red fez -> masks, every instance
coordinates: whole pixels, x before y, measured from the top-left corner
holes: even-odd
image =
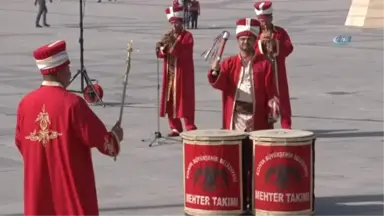
[[[272,15],[273,11],[272,4],[272,2],[268,1],[262,1],[254,4],[254,6],[255,12],[257,16],[265,16]]]
[[[182,6],[179,6],[175,5],[171,7],[169,7],[165,10],[167,17],[168,21],[172,23],[173,22],[176,20],[180,20],[184,19],[184,10]]]
[[[243,19],[239,19],[236,23],[237,27],[236,28],[236,37],[247,36],[253,36],[257,37],[260,31],[260,23],[258,20],[250,18],[241,18]]]
[[[63,40],[59,40],[55,42],[50,44],[45,45],[37,49],[33,52],[34,58],[35,58],[37,67],[38,67],[43,75],[53,74],[57,72],[61,69],[69,65],[70,63],[67,52],[66,51],[66,42]]]

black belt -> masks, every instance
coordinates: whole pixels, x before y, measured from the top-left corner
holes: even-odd
[[[246,102],[240,101],[236,101],[235,104],[235,110],[236,112],[241,114],[252,115],[253,113],[253,103]]]

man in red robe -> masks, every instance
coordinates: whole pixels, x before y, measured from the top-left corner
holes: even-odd
[[[278,103],[276,96],[276,90],[273,77],[272,65],[266,57],[261,55],[255,55],[254,44],[260,28],[260,24],[257,20],[248,18],[238,20],[237,25],[236,33],[238,44],[241,52],[224,60],[219,65],[218,61],[215,61],[208,73],[208,79],[210,84],[215,88],[223,91],[223,128],[231,130],[250,131],[256,130],[269,129],[270,125],[269,119],[270,117],[270,110],[269,103]]]
[[[292,125],[291,116],[291,110],[289,90],[286,68],[286,58],[291,54],[293,50],[293,46],[291,42],[290,38],[287,32],[282,28],[273,24],[272,22],[273,18],[272,14],[273,10],[272,6],[272,2],[268,1],[264,1],[253,4],[257,17],[261,24],[261,30],[258,37],[257,42],[255,45],[256,53],[259,55],[265,55],[276,58],[276,72],[278,79],[278,89],[279,93],[281,122],[281,127],[285,129],[291,129]],[[269,42],[271,46],[267,45]]]
[[[95,147],[102,153],[113,158],[120,153],[120,142],[123,138],[123,131],[117,123],[109,133],[104,125],[82,98],[66,90],[70,81],[71,75],[65,41],[61,40],[41,47],[34,51],[37,66],[43,76],[43,81],[41,87],[27,94],[18,105],[15,138],[15,142],[23,158],[24,164],[24,215],[99,215],[94,173],[91,154],[91,149]]]
[[[184,12],[182,7],[174,6],[166,9],[167,17],[172,26],[172,30],[166,34],[164,36],[162,40],[156,44],[156,50],[158,58],[164,58],[162,91],[161,95],[160,112],[160,116],[164,117],[167,113],[171,132],[167,135],[172,136],[178,136],[183,130],[182,124],[180,118],[184,118],[186,130],[195,130],[195,93],[194,70],[193,50],[194,42],[192,34],[184,29],[183,24]]]
[[[223,128],[229,130],[250,131],[266,129],[270,129],[271,123],[270,117],[271,109],[270,105],[275,104],[278,108],[278,98],[276,98],[276,90],[271,62],[264,55],[255,55],[254,44],[259,33],[260,29],[260,24],[256,19],[245,18],[237,21],[236,35],[240,53],[223,60],[221,64],[215,61],[208,72],[208,81],[214,88],[222,91],[223,120]],[[243,197],[245,201],[243,208],[248,208],[252,203],[247,201],[251,200],[251,181],[249,177],[252,172],[252,142],[249,140],[244,140],[242,151],[243,166],[244,170],[243,175]]]

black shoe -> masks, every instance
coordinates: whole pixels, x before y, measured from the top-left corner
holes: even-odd
[[[36,24],[36,28],[42,28],[42,26],[38,24]]]
[[[46,27],[50,27],[50,25],[46,23],[43,25]]]

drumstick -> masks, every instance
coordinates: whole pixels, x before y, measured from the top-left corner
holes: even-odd
[[[230,34],[228,31],[224,31],[222,35],[223,35],[222,38],[221,45],[219,49],[218,54],[216,58],[217,61],[219,61],[223,58],[222,57],[226,43],[229,38]],[[214,71],[213,70],[212,75],[216,76],[218,75],[216,71]]]

